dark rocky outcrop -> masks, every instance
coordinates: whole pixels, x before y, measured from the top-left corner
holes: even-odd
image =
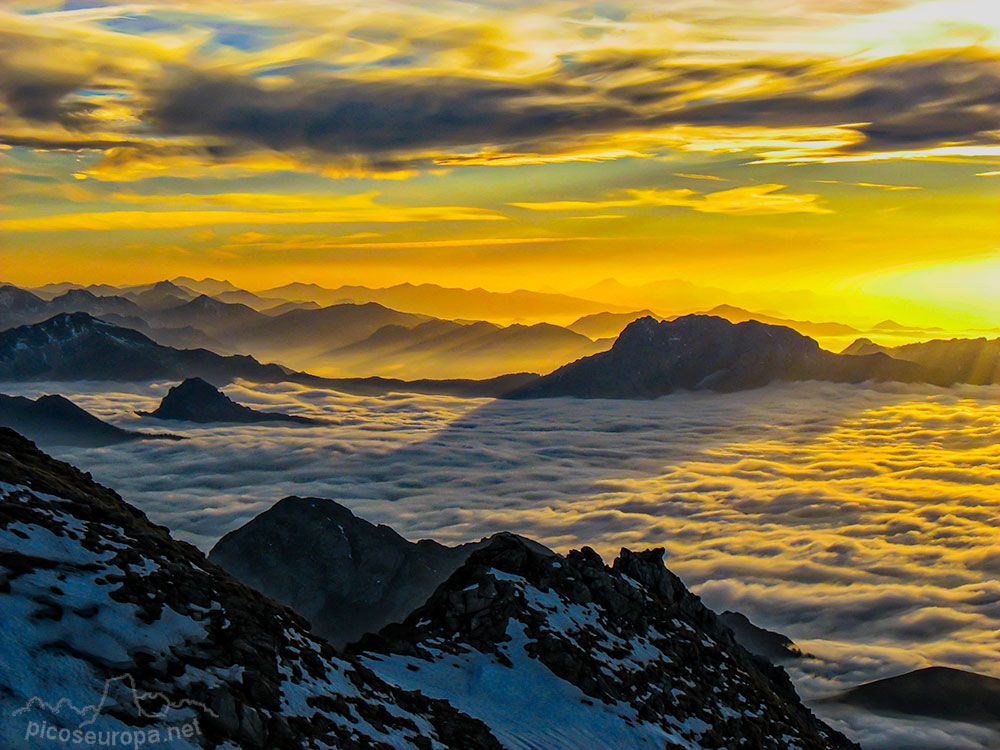
[[[610,350],[573,362],[509,394],[512,398],[531,398],[569,396],[596,398],[654,398],[680,389],[721,391],[726,392],[760,387],[775,381],[816,380],[855,383],[869,380],[926,381],[928,376],[919,365],[900,361],[881,354],[866,356],[839,355],[821,349],[816,341],[787,328],[750,321],[734,324],[720,317],[692,315],[661,323],[649,317],[637,320],[624,330]]]
[[[177,435],[149,433],[125,430],[100,419],[81,408],[68,399],[58,395],[45,395],[34,400],[23,397],[0,394],[0,425],[13,429],[39,443],[50,445],[62,445],[101,446],[143,439],[183,439]]]
[[[926,668],[860,685],[828,700],[829,702],[842,703],[884,714],[926,717],[977,724],[1000,728],[1000,679],[966,671],[939,666]]]
[[[138,412],[142,415],[167,420],[183,420],[201,423],[220,422],[252,423],[281,421],[302,424],[318,424],[319,421],[306,417],[261,411],[236,403],[217,388],[201,378],[192,377],[169,389],[156,410],[149,412]]]
[[[742,613],[731,611],[725,611],[719,617],[720,621],[732,630],[737,641],[747,650],[772,662],[779,663],[785,661],[802,658],[809,655],[804,654],[797,644],[785,635],[759,627],[752,622]]]

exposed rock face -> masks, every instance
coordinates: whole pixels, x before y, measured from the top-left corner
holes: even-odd
[[[208,557],[245,583],[306,616],[315,632],[340,646],[394,622],[399,622],[420,605],[464,562],[470,553],[489,541],[448,547],[427,539],[412,543],[387,526],[371,524],[330,499],[287,497],[243,526],[225,535],[211,551]],[[539,552],[553,554],[538,544]]]
[[[719,617],[720,621],[732,630],[738,643],[752,653],[774,663],[801,658],[805,656],[800,648],[789,638],[782,634],[762,628],[754,624],[742,613],[730,611],[725,611]]]
[[[912,715],[1000,727],[1000,679],[946,667],[931,667],[857,686],[829,700],[864,708],[877,713]]]
[[[637,320],[625,329],[610,350],[568,364],[508,395],[517,398],[569,396],[603,398],[649,398],[667,394],[679,389],[734,391],[764,386],[774,381],[815,380],[838,382],[860,382],[871,380],[923,381],[926,375],[920,366],[878,354],[867,356],[838,355],[821,349],[815,341],[787,328],[750,321],[733,324],[719,317],[692,315],[661,323],[650,317]]]
[[[160,345],[139,332],[99,320],[85,313],[58,314],[45,321],[0,332],[0,379],[17,381],[30,380],[89,380],[134,381],[160,379],[180,379],[197,375],[224,383],[240,377],[263,382],[285,380],[286,370],[276,365],[263,365],[251,357],[243,356],[224,357],[204,349],[182,350]]]
[[[191,727],[168,748],[300,749],[305,748],[502,748],[486,727],[445,703],[392,685],[310,633],[301,617],[233,579],[191,546],[175,540],[115,494],[68,465],[51,459],[13,431],[0,428],[0,628],[4,634],[3,664],[0,668],[0,747],[25,747],[30,725],[106,732],[158,732],[164,738],[172,728]]]
[[[69,400],[59,395],[46,395],[34,400],[23,397],[0,394],[0,425],[13,429],[39,443],[55,445],[66,444],[88,446],[101,446],[141,439],[183,439],[175,435],[138,432],[121,429],[92,415]]]
[[[460,710],[486,723],[504,746],[570,750],[581,748],[758,748],[763,750],[855,747],[851,742],[816,719],[799,701],[781,669],[762,670],[758,661],[736,643],[730,631],[662,565],[662,549],[638,553],[623,550],[611,569],[588,547],[564,557],[541,554],[519,538],[506,536],[478,550],[408,618],[348,647],[385,680],[447,700]]]
[[[306,417],[259,411],[235,402],[211,384],[200,378],[194,376],[169,389],[157,409],[152,412],[140,412],[140,414],[166,420],[184,420],[202,423],[213,422],[232,422],[247,423],[276,421],[293,422],[301,424],[316,424],[318,421]]]

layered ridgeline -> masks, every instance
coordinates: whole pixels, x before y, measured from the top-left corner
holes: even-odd
[[[867,338],[858,339],[844,350],[844,354],[864,355],[883,354],[897,359],[915,363],[931,374],[934,381],[945,383],[953,382],[983,385],[1000,382],[1000,338],[989,339],[981,337],[972,339],[940,339],[891,347],[877,345]]]
[[[177,349],[159,344],[140,332],[103,321],[85,313],[62,313],[40,323],[21,326],[0,332],[0,380],[15,381],[46,380],[87,380],[138,381],[160,379],[181,379],[193,376],[225,382],[241,377],[260,382],[280,381],[286,378],[288,370],[277,365],[261,363],[249,356],[223,356],[204,349]]]
[[[775,381],[814,380],[851,383],[875,380],[927,382],[932,376],[917,364],[901,361],[880,353],[862,356],[837,354],[821,349],[816,341],[787,328],[750,321],[734,324],[720,317],[693,315],[663,322],[647,317],[633,322],[620,335],[610,350],[573,362],[509,394],[517,399],[565,396],[604,398],[653,398],[679,389],[733,391],[764,386]]]
[[[764,668],[736,644],[730,631],[663,567],[660,550],[637,554],[625,550],[611,568],[589,550],[558,556],[514,536],[500,536],[472,552],[415,613],[344,652],[311,635],[303,618],[244,585],[84,474],[43,454],[13,432],[0,429],[0,625],[6,634],[4,670],[0,672],[1,745],[23,747],[49,727],[68,731],[118,733],[119,743],[130,746],[139,731],[147,744],[172,737],[170,747],[309,748],[543,748],[565,750],[592,747],[641,748],[845,748],[853,745],[814,718],[801,704],[780,672]]]
[[[275,364],[264,364],[247,355],[223,356],[204,349],[180,349],[159,344],[141,332],[104,321],[85,313],[59,314],[40,323],[16,327],[0,332],[0,381],[103,380],[114,382],[142,382],[185,379],[197,377],[209,382],[225,384],[240,379],[261,383],[290,382],[366,394],[400,391],[477,397],[501,395],[535,378],[531,373],[518,373],[485,380],[424,380],[406,381],[390,378],[322,378]]]

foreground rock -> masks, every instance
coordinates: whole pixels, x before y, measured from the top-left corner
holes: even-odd
[[[229,422],[246,423],[280,421],[312,425],[320,422],[306,417],[259,411],[235,402],[210,383],[198,377],[194,377],[170,388],[157,409],[152,412],[138,412],[142,415],[167,420],[183,420],[201,423],[216,422]]]
[[[574,750],[581,748],[751,748],[773,750],[856,747],[818,720],[801,704],[783,670],[762,664],[737,644],[730,631],[662,565],[662,550],[634,553],[624,549],[610,568],[589,548],[562,556],[543,554],[519,538],[504,535],[473,553],[425,604],[399,624],[391,625],[348,648],[384,680],[448,701],[458,709],[485,722],[504,747]]]
[[[123,429],[102,420],[79,407],[71,401],[59,395],[45,395],[34,400],[23,397],[0,394],[0,426],[11,428],[35,441],[47,445],[76,445],[90,447],[104,446],[137,440],[156,439],[179,440],[184,438],[177,435],[131,431]]]
[[[513,398],[533,398],[567,396],[601,398],[653,398],[681,389],[729,392],[760,387],[775,381],[815,380],[852,383],[870,380],[893,380],[907,382],[926,382],[929,375],[918,365],[879,354],[865,356],[839,355],[821,349],[816,341],[787,328],[750,321],[733,324],[719,317],[692,315],[661,323],[650,317],[637,320],[624,330],[610,350],[573,362],[509,394]]]
[[[327,748],[501,748],[487,728],[446,703],[388,684],[353,658],[343,656],[308,631],[302,618],[232,578],[191,546],[177,541],[114,493],[68,465],[51,459],[17,434],[0,427],[0,627],[5,637],[0,675],[0,747],[35,747],[46,728],[80,733],[83,746],[113,746],[135,747],[276,749]]]

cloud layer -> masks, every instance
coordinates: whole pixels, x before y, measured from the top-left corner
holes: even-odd
[[[997,26],[968,3],[894,2],[862,3],[788,3],[774,1],[754,4],[712,3],[511,4],[397,2],[368,11],[353,3],[240,4],[179,2],[55,9],[41,3],[38,12],[1,11],[0,58],[6,74],[0,84],[0,138],[8,144],[47,149],[92,149],[107,153],[107,163],[94,166],[92,176],[123,174],[123,162],[158,160],[182,171],[185,164],[244,165],[256,158],[283,159],[305,168],[393,173],[437,166],[652,155],[667,149],[755,151],[764,160],[828,160],[899,157],[942,149],[996,156],[1000,116]]]
[[[460,542],[508,528],[561,549],[590,544],[608,557],[622,547],[666,546],[666,562],[715,609],[741,609],[761,625],[786,633],[819,658],[796,664],[792,674],[806,697],[824,696],[847,686],[935,663],[999,675],[1000,586],[997,530],[1000,414],[997,388],[942,389],[889,385],[872,388],[826,384],[792,384],[732,395],[680,394],[650,402],[550,400],[527,404],[404,396],[361,398],[288,386],[227,389],[241,403],[330,419],[326,427],[172,425],[191,439],[180,443],[140,443],[102,449],[60,449],[56,454],[81,466],[180,535],[204,547],[288,494],[330,496],[373,522],[389,523],[406,536]],[[954,736],[955,747],[989,747],[982,732],[965,727],[896,723],[854,714],[837,719],[873,748],[906,747]],[[53,384],[22,389],[26,395],[57,391],[124,427],[151,427],[132,412],[153,405],[167,386],[107,392],[99,385]]]

